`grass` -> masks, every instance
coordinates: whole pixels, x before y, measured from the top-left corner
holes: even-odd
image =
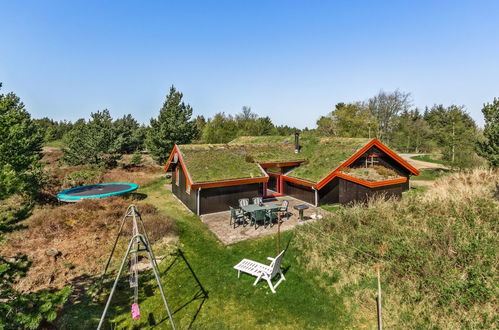
[[[170,306],[175,311],[174,318],[179,328],[189,327],[214,329],[251,328],[263,327],[273,329],[318,328],[335,328],[348,326],[352,321],[352,316],[341,295],[328,293],[317,287],[309,271],[295,261],[302,252],[295,248],[295,240],[292,230],[282,234],[282,242],[290,245],[283,262],[286,279],[279,287],[276,294],[272,294],[265,283],[260,282],[256,287],[252,286],[254,278],[243,274],[239,280],[236,272],[232,267],[243,258],[249,258],[266,263],[266,257],[277,255],[276,238],[272,236],[261,239],[247,241],[226,247],[222,245],[200,220],[185,209],[164,186],[165,180],[159,180],[154,184],[138,191],[148,196],[144,201],[153,204],[164,214],[174,221],[180,238],[180,246],[189,264],[207,293],[207,299],[203,294],[191,271],[183,259],[172,255],[167,257],[160,265],[162,279]],[[160,328],[169,328],[168,320],[164,320],[165,313],[159,294],[153,282],[151,278],[141,282],[141,299],[140,304],[142,316],[137,322],[130,319],[130,289],[124,283],[110,313],[114,327],[121,328],[149,327],[155,324]],[[104,301],[94,302],[89,296],[83,296],[80,302],[66,306],[56,326],[64,328],[90,328],[95,327],[103,307]],[[156,254],[164,254],[160,249]]]
[[[383,293],[383,314],[385,327],[411,329],[454,329],[497,328],[499,320],[497,316],[497,284],[499,280],[497,269],[499,204],[497,199],[499,180],[499,171],[476,170],[471,172],[456,173],[440,179],[436,185],[423,192],[405,194],[401,201],[372,200],[367,207],[359,204],[349,208],[341,208],[315,225],[298,227],[295,241],[297,246],[303,253],[298,261],[314,271],[317,284],[327,292],[344,294],[346,305],[356,306],[356,318],[353,327],[363,327],[367,324],[374,324],[375,265],[380,262]],[[322,284],[323,278],[335,278],[335,285]]]
[[[283,145],[264,144],[262,145],[181,145],[180,149],[190,175],[194,182],[202,182],[235,179],[262,177],[265,175],[256,163],[270,160],[279,161],[295,160],[297,158],[291,146]]]
[[[418,186],[412,185],[409,190],[403,193],[403,198],[408,198],[409,196],[422,194],[428,191],[429,187],[427,186]]]
[[[67,145],[64,144],[64,142],[61,138],[61,140],[57,140],[45,142],[44,145],[44,146],[48,147],[63,148]]]
[[[443,154],[426,154],[424,155],[420,155],[411,157],[411,159],[423,161],[428,162],[445,165],[447,166],[451,166],[451,162],[442,159]]]
[[[221,329],[246,328],[288,329],[371,328],[376,324],[376,309],[375,305],[376,279],[373,266],[377,261],[367,256],[366,252],[383,260],[382,271],[385,327],[420,328],[497,328],[497,297],[494,285],[497,281],[497,196],[498,172],[476,171],[471,173],[458,173],[440,179],[439,183],[425,192],[417,188],[404,195],[401,201],[372,201],[369,206],[325,207],[329,211],[334,210],[330,218],[282,233],[283,246],[290,244],[283,262],[286,279],[277,290],[277,294],[272,294],[264,281],[253,287],[254,278],[243,274],[239,280],[233,266],[244,257],[266,263],[266,257],[277,255],[276,236],[269,236],[224,247],[200,219],[185,209],[165,186],[167,180],[159,179],[141,188],[137,195],[144,197],[142,201],[155,207],[149,209],[156,219],[148,225],[149,215],[144,216],[149,233],[161,236],[158,222],[173,222],[178,240],[155,243],[155,254],[165,256],[160,265],[161,279],[178,328]],[[37,213],[32,230],[35,240],[25,235],[24,252],[37,245],[49,247],[64,240],[74,241],[71,249],[60,247],[60,267],[47,266],[46,272],[54,269],[57,283],[88,262],[95,263],[90,269],[70,281],[75,284],[72,299],[59,314],[55,327],[67,329],[95,329],[102,311],[113,277],[108,276],[103,294],[98,293],[99,276],[113,238],[112,231],[102,232],[106,227],[115,226],[127,201],[117,206],[97,208],[102,214],[96,222],[98,215],[78,206],[53,206],[60,213]],[[130,315],[131,293],[126,275],[120,283],[104,328],[170,328],[157,287],[149,270],[139,278],[141,319],[133,321]],[[112,264],[112,270],[117,269],[123,250],[124,239]],[[47,258],[44,248],[37,248],[32,260]],[[80,232],[88,226],[92,235]],[[173,254],[179,248],[184,254]],[[60,231],[64,237],[53,236]]]
[[[331,212],[333,212],[339,210],[341,207],[341,205],[321,205],[320,207],[325,210]]]
[[[363,167],[358,167],[354,168],[348,167],[343,169],[342,172],[354,177],[357,178],[372,182],[393,179],[401,177],[393,170],[389,168],[379,165],[373,165],[375,166]]]
[[[420,175],[411,177],[412,180],[431,181],[433,181],[437,179],[453,173],[452,171],[447,169],[432,168],[430,169],[421,169],[419,174]]]

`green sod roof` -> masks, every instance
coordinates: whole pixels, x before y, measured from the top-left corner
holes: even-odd
[[[310,136],[300,136],[300,153],[295,156],[307,160],[297,168],[288,173],[288,176],[306,180],[317,183],[329,174],[371,140],[364,138],[337,138]],[[230,143],[233,144],[245,143],[247,145],[253,143],[277,143],[290,145],[294,149],[294,136],[287,137],[275,136],[263,136],[261,137],[240,137]]]
[[[300,136],[300,143],[301,149],[299,154],[294,153],[294,136],[287,137],[277,136],[260,136],[256,137],[240,137],[227,144],[211,144],[183,145],[179,146],[183,159],[190,174],[192,181],[196,183],[225,180],[262,177],[266,176],[256,163],[276,162],[305,161],[298,167],[287,174],[289,176],[314,182],[318,182],[349,158],[359,149],[369,142],[369,139],[357,138],[321,138],[313,136]]]
[[[184,161],[193,181],[197,183],[204,182],[248,178],[264,177],[265,175],[256,163],[290,161],[299,159],[303,160],[303,157],[299,158],[294,152],[293,146],[282,144],[252,144],[246,145],[230,144],[200,144],[196,145],[183,145],[179,146]]]
[[[383,166],[375,165],[374,166],[362,167],[352,168],[348,167],[341,170],[344,173],[353,177],[367,181],[372,182],[388,180],[401,178],[400,174],[399,176],[394,170]]]

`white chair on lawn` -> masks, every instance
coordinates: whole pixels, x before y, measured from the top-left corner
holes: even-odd
[[[272,258],[268,257],[267,259],[271,261],[271,265],[267,265],[247,259],[244,259],[235,266],[234,267],[238,272],[238,278],[240,277],[240,273],[243,272],[257,277],[253,285],[255,285],[262,279],[267,281],[270,288],[273,293],[276,293],[275,289],[285,278],[280,267],[283,256],[285,251],[283,250],[276,258]],[[280,274],[280,278],[278,282],[273,286],[271,280],[278,273]]]

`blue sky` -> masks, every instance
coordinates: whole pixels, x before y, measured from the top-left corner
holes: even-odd
[[[0,1],[1,22],[0,39],[0,77],[3,92],[13,91],[20,96],[33,116],[72,120],[89,116],[90,112],[106,108],[116,117],[131,112],[141,123],[156,115],[172,83],[183,93],[185,100],[193,106],[195,115],[211,116],[217,112],[237,113],[245,104],[262,116],[269,115],[276,124],[313,127],[318,118],[332,109],[335,103],[368,99],[382,89],[389,91],[396,89],[412,93],[414,104],[419,107],[440,103],[464,105],[473,118],[482,124],[481,105],[499,96],[499,1],[343,1],[339,2],[313,1],[157,1]]]

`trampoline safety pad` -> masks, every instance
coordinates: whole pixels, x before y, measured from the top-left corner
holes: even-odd
[[[77,202],[83,199],[96,199],[103,198],[125,194],[134,191],[138,189],[138,185],[131,183],[105,183],[101,184],[96,184],[81,186],[64,190],[57,194],[58,201],[69,202]]]

